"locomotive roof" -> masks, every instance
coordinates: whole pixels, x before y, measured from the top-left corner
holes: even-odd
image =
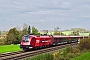
[[[52,36],[56,38],[68,38],[70,37],[75,38],[73,37],[77,38],[88,37],[90,37],[90,36],[66,36],[54,35],[36,35],[38,36],[32,35],[25,35],[23,36],[28,36],[39,37],[43,38],[47,37],[51,37]]]
[[[88,36],[54,36],[52,37],[61,38],[66,38],[70,37],[75,38],[73,37],[77,38],[76,37],[78,38],[81,37],[79,38],[84,37],[90,37]]]

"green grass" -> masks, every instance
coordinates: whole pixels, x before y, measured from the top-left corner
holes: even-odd
[[[0,53],[4,53],[11,52],[20,51],[21,50],[19,46],[20,45],[2,45],[4,46],[0,46]]]
[[[70,59],[73,60],[90,60],[90,52],[87,52],[83,53],[79,56],[75,58]]]

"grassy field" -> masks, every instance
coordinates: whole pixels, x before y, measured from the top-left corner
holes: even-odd
[[[20,51],[21,50],[19,46],[20,45],[3,45],[5,46],[0,46],[0,53],[4,53],[11,52]]]
[[[87,52],[83,53],[79,56],[75,58],[70,59],[73,60],[90,60],[90,52]]]

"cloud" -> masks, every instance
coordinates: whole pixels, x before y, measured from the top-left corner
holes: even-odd
[[[43,22],[46,20],[39,20]]]
[[[64,27],[63,28],[63,29],[72,27],[76,25],[76,22],[78,27],[79,25],[81,26],[79,27],[83,26],[88,29],[90,29],[87,26],[89,23],[90,22],[86,23],[88,24],[86,25],[83,23],[81,23],[81,25],[80,24],[79,21],[80,22],[84,22],[84,21],[88,20],[89,22],[90,16],[90,1],[88,0],[9,0],[11,1],[5,0],[1,0],[0,3],[0,24],[1,22],[0,26],[2,30],[9,29],[9,28],[14,26],[21,25],[24,23],[30,24],[36,26],[34,27],[38,27],[40,29],[45,29],[43,28],[50,29],[48,28],[53,29],[53,27],[58,26]],[[4,27],[1,26],[5,25],[4,26]],[[11,18],[12,16],[12,20]],[[5,21],[7,22],[4,22]]]
[[[70,6],[72,4],[69,2],[62,2],[62,3],[61,7],[65,8],[66,6],[66,8]]]

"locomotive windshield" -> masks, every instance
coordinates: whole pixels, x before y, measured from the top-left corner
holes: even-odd
[[[30,36],[24,36],[23,38],[23,42],[29,42]]]

